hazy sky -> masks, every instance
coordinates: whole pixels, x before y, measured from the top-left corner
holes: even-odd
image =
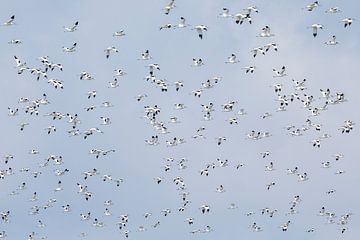
[[[10,211],[9,223],[0,222],[0,231],[6,231],[7,239],[26,239],[31,232],[36,232],[35,239],[77,239],[82,232],[87,233],[87,239],[125,239],[124,230],[119,230],[117,224],[122,214],[129,214],[129,239],[277,239],[357,239],[360,233],[356,227],[360,225],[358,200],[360,193],[356,184],[360,179],[359,153],[356,148],[359,137],[358,127],[360,116],[357,106],[360,101],[358,75],[360,32],[358,12],[360,5],[359,1],[320,1],[320,6],[310,13],[304,9],[311,1],[260,0],[254,1],[193,1],[177,0],[169,15],[165,15],[163,9],[169,1],[109,1],[24,1],[3,1],[0,11],[0,23],[7,21],[12,14],[16,16],[14,26],[0,26],[1,99],[1,134],[0,157],[10,154],[15,158],[6,164],[1,160],[0,169],[14,168],[14,174],[1,179],[0,212]],[[299,81],[305,78],[307,89],[299,93],[304,100],[304,93],[314,96],[313,107],[321,107],[325,102],[319,90],[329,88],[332,94],[343,92],[347,101],[337,105],[329,105],[327,110],[315,117],[297,100],[290,104],[283,113],[275,111],[279,107],[272,85],[278,83],[283,84],[282,95],[295,92],[292,79]],[[43,67],[37,57],[48,56],[51,62],[63,64],[64,71],[48,71],[48,77],[63,80],[64,90],[55,89],[42,78],[38,81],[28,71],[18,76],[14,54],[32,68]],[[92,127],[99,127],[105,134],[96,134],[84,140],[82,135],[70,137],[67,131],[71,126],[64,120],[53,120],[45,114],[55,111],[79,115],[81,122],[77,128],[82,132]],[[218,18],[224,7],[230,8],[230,13],[241,13],[245,7],[256,5],[260,13],[251,13],[252,23],[235,24],[234,18]],[[144,107],[157,105],[162,109],[156,120],[164,123],[170,133],[161,135],[144,117]],[[18,103],[20,96],[33,100],[41,98],[43,93],[47,94],[50,104],[39,108],[39,116],[31,116],[23,111],[29,103]],[[161,70],[154,73],[160,79],[166,79],[169,85],[169,92],[163,92],[154,84],[144,80],[150,63],[158,63]],[[321,132],[312,128],[299,137],[291,137],[286,129],[289,124],[301,128],[308,118],[321,126]],[[172,180],[178,176],[184,179],[189,202],[184,212],[177,211],[182,205],[181,192]],[[200,98],[193,97],[192,91],[200,89],[202,83],[215,76],[222,76],[221,80],[214,88],[205,90]],[[250,50],[269,43],[276,43],[279,49],[254,58]],[[39,167],[50,154],[63,156],[64,164]],[[214,103],[213,121],[204,121],[201,104]],[[119,88],[108,88],[118,67],[128,73],[121,78]],[[272,133],[271,137],[253,141],[245,137],[252,130]],[[51,197],[57,199],[52,208],[41,209],[39,215],[29,215],[32,206],[44,206]],[[158,29],[165,24],[178,24],[182,15],[191,26],[181,29]],[[327,224],[327,218],[317,215],[323,205],[330,212],[336,213],[335,224]],[[299,173],[308,173],[309,180],[300,183],[297,176],[287,174],[286,169],[299,167]],[[98,159],[88,153],[93,148],[117,150]],[[341,214],[352,213],[344,235],[338,222]],[[355,122],[354,129],[347,135],[338,130],[347,119]],[[93,195],[88,202],[78,191],[77,183],[87,186]],[[300,195],[302,201],[296,206],[297,214],[287,215],[294,195]],[[114,182],[103,182],[102,177],[105,173],[125,180],[118,188]],[[201,41],[192,27],[203,23],[208,29]],[[267,24],[276,36],[269,38],[256,37]],[[173,147],[167,147],[165,142],[175,137],[185,139],[186,143]],[[228,118],[236,116],[240,108],[246,109],[247,115],[238,116],[238,125],[229,125]],[[322,140],[320,148],[313,148],[311,142],[325,133],[330,134],[330,138]],[[278,69],[285,65],[287,76],[273,79],[273,68]],[[153,135],[158,135],[160,144],[156,146],[147,146],[144,141]],[[309,26],[318,22],[324,26],[315,39]],[[97,167],[100,173],[84,181],[82,173]],[[233,112],[223,112],[221,105],[229,101],[236,101]],[[110,199],[115,203],[109,208],[113,216],[104,216],[104,201]],[[93,81],[82,81],[78,78],[83,70],[95,76]],[[201,170],[214,161],[216,168],[210,170],[208,177],[199,175]],[[115,46],[119,51],[106,60],[104,48]],[[204,126],[206,139],[192,139],[197,129]],[[261,214],[261,208],[278,209],[273,218]],[[77,20],[80,24],[75,32],[64,32],[64,26],[71,26]],[[346,29],[340,21],[348,17],[355,18],[354,23]],[[232,53],[236,54],[239,64],[224,64]],[[25,181],[28,187],[13,196],[9,194]],[[204,66],[191,67],[193,58],[203,58]],[[146,61],[138,60],[147,48],[153,59]],[[190,234],[192,230],[203,229],[210,225],[213,232]],[[68,53],[62,51],[63,46],[69,47],[77,42],[76,52]],[[256,65],[255,73],[246,75],[243,66]],[[210,212],[203,215],[199,209],[203,203],[211,206]],[[331,14],[324,12],[335,5],[341,9],[341,13]],[[334,46],[324,45],[335,34],[339,44]],[[185,157],[187,169],[179,170],[176,163]],[[95,217],[106,224],[103,228],[92,227]],[[112,123],[107,126],[101,125],[100,117],[110,117]],[[255,222],[264,230],[256,233],[248,226]],[[176,92],[173,83],[181,79],[185,86]],[[79,215],[90,211],[92,220],[82,221]],[[216,158],[229,161],[229,167],[219,167]],[[20,110],[16,116],[8,116],[7,107]],[[97,90],[96,98],[87,100],[87,91]],[[111,101],[115,106],[110,108],[99,107],[103,101]],[[185,110],[174,110],[174,103],[185,103]],[[48,135],[45,128],[55,124],[57,131]],[[70,169],[64,176],[55,176],[55,170]],[[280,225],[291,221],[288,232],[282,232]],[[127,34],[123,37],[113,37],[113,32],[123,30]],[[228,139],[218,147],[216,137],[224,136]],[[59,180],[63,183],[64,191],[54,192]],[[168,123],[171,116],[179,117],[180,124]],[[7,44],[11,39],[21,39],[22,45]],[[61,206],[70,204],[72,210],[65,214]],[[274,171],[267,172],[264,167],[274,162]],[[335,162],[334,154],[343,153],[345,157]],[[270,150],[271,155],[263,159],[259,153]],[[215,191],[222,183],[226,191],[221,194]],[[147,97],[138,102],[135,96],[146,93]],[[173,211],[166,217],[160,212],[167,208]],[[331,162],[331,168],[322,168],[321,162]],[[268,111],[273,116],[263,119],[259,116]],[[269,191],[265,185],[273,181],[277,183]],[[37,201],[29,201],[35,191],[39,197]],[[190,217],[194,218],[194,225],[189,225],[185,220]],[[95,105],[96,110],[87,112],[84,108]],[[38,155],[28,154],[31,149],[40,150]],[[46,224],[45,228],[38,228],[38,219]],[[29,123],[22,132],[18,125],[22,123]],[[164,172],[165,164],[171,164],[171,171]],[[231,210],[227,208],[234,202],[239,208]],[[43,173],[36,178],[30,174],[37,171]],[[138,226],[144,226],[148,231],[138,232]],[[153,215],[147,219],[142,215],[150,211]],[[28,173],[20,172],[20,168],[31,168]],[[157,177],[165,178],[160,184],[155,183]],[[168,157],[176,159],[171,163],[165,162]],[[312,227],[316,229],[313,233],[305,232]],[[236,169],[237,163],[244,163],[243,167]],[[341,175],[334,174],[340,170],[346,171]],[[160,220],[160,227],[151,227]],[[332,189],[337,191],[332,194],[325,193]],[[245,216],[250,211],[256,212],[251,216]]]

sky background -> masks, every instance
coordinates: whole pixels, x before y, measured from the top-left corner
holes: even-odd
[[[357,184],[360,179],[359,153],[357,149],[359,138],[358,124],[349,134],[343,134],[338,130],[346,119],[359,124],[360,115],[357,105],[360,101],[358,77],[360,34],[358,11],[360,5],[358,1],[320,1],[320,6],[311,13],[303,9],[311,1],[214,1],[202,0],[194,1],[176,0],[176,7],[167,16],[162,9],[169,1],[44,1],[4,1],[0,10],[0,23],[5,22],[12,15],[16,15],[15,26],[0,26],[1,100],[0,104],[1,124],[0,155],[12,154],[15,158],[6,164],[1,160],[0,169],[14,168],[15,174],[1,180],[0,211],[11,211],[10,223],[0,222],[0,231],[5,230],[9,239],[26,239],[32,231],[36,232],[36,239],[78,239],[81,232],[88,233],[87,239],[125,239],[124,232],[116,227],[120,214],[129,214],[129,239],[232,239],[237,237],[256,239],[358,239],[360,226],[358,200],[360,193]],[[295,91],[291,79],[300,80],[306,78],[306,93],[315,97],[314,106],[322,106],[323,102],[319,89],[330,88],[333,94],[343,92],[348,102],[329,106],[328,110],[315,117],[297,101],[290,104],[286,112],[276,112],[278,105],[272,84],[283,83],[283,93],[288,94]],[[56,90],[43,79],[37,80],[28,72],[18,76],[14,58],[14,54],[31,67],[41,67],[37,57],[48,55],[51,61],[63,64],[65,70],[49,72],[49,78],[58,78],[64,82],[64,90]],[[80,115],[81,124],[77,127],[82,131],[98,126],[105,134],[96,134],[84,140],[82,136],[70,137],[67,132],[69,126],[66,120],[54,120],[43,115],[55,111]],[[170,82],[184,80],[184,87],[177,93],[172,85],[166,93],[143,78],[148,74],[148,63],[158,63],[162,69],[155,75]],[[229,8],[231,13],[238,13],[250,5],[258,6],[259,13],[252,13],[253,24],[236,25],[234,19],[223,19],[218,17],[223,7]],[[156,104],[162,108],[157,120],[164,122],[171,133],[160,135],[144,117],[144,106]],[[19,97],[40,98],[45,92],[51,104],[40,107],[40,116],[30,116],[23,111],[26,104],[18,104]],[[326,218],[316,215],[322,206],[339,216],[349,212],[353,213],[345,233],[341,235],[341,225],[326,223]],[[284,127],[288,125],[302,126],[309,117],[316,123],[323,124],[320,133],[311,128],[300,137],[290,137]],[[183,213],[176,210],[182,205],[180,192],[171,179],[178,176],[183,176],[191,202]],[[192,97],[191,91],[200,89],[201,83],[214,76],[221,76],[222,80],[213,89],[205,90],[200,98]],[[200,170],[218,158],[229,159],[229,167],[211,169],[208,177],[200,176]],[[252,57],[251,49],[273,42],[278,44],[279,52],[270,51],[264,56]],[[62,155],[64,165],[38,168],[50,154]],[[120,88],[107,88],[117,68],[124,69],[128,74],[120,78]],[[254,141],[245,139],[250,130],[271,132],[272,137]],[[51,198],[57,198],[54,206],[34,216],[29,214],[31,207],[44,205]],[[167,23],[178,24],[182,15],[191,26],[183,29],[167,29],[160,31],[159,27]],[[309,175],[309,181],[299,182],[296,176],[287,175],[286,169],[296,167]],[[214,103],[213,120],[204,122],[201,104]],[[98,159],[88,153],[92,148],[113,149],[117,151]],[[76,183],[87,185],[93,196],[88,202],[79,194]],[[226,120],[243,107],[248,114],[239,117],[239,125],[232,126]],[[119,188],[113,183],[101,181],[103,173],[125,179]],[[295,195],[300,195],[303,201],[297,205],[298,214],[286,216]],[[187,143],[174,147],[167,147],[165,141],[174,137],[184,138]],[[325,133],[331,134],[331,138],[323,140],[320,148],[313,148],[310,142]],[[208,29],[201,41],[192,27],[201,24],[207,25]],[[315,22],[325,26],[315,39],[308,27]],[[81,173],[97,167],[101,175],[92,177],[85,181]],[[284,65],[288,76],[281,78],[273,78],[272,68],[279,69]],[[267,24],[275,35],[271,38],[256,37]],[[147,146],[144,140],[158,134],[161,143],[157,146]],[[232,112],[222,112],[221,105],[232,100],[237,102]],[[104,201],[110,199],[115,203],[110,208],[113,216],[104,216]],[[36,179],[31,174],[18,172],[24,166],[43,173]],[[261,214],[261,209],[267,207],[278,210],[273,219]],[[206,127],[205,139],[191,139],[200,126]],[[83,70],[91,73],[95,79],[91,81],[79,81],[79,75]],[[114,45],[119,51],[106,60],[104,49]],[[27,189],[14,196],[8,195],[23,182],[27,182]],[[63,26],[70,26],[79,20],[78,30],[71,33],[64,32]],[[78,45],[74,53],[63,53],[62,46],[71,46],[75,41]],[[186,169],[180,171],[175,163],[183,157],[188,160]],[[353,25],[345,29],[340,21],[347,17],[355,18]],[[147,48],[154,59],[147,61],[137,60]],[[193,58],[202,58],[205,65],[199,68],[191,67]],[[192,234],[191,230],[202,229],[208,225],[212,227],[213,232]],[[253,74],[247,74],[240,68],[255,64],[257,68]],[[90,225],[95,217],[106,224],[104,228],[97,228]],[[101,126],[100,116],[111,117],[112,125]],[[330,15],[324,11],[337,5],[343,12]],[[164,172],[167,157],[175,158],[170,171]],[[236,64],[224,63],[233,52],[240,62]],[[210,204],[210,213],[203,215],[198,208],[203,204]],[[253,232],[249,227],[254,221],[263,228],[263,232]],[[61,177],[55,176],[54,170],[68,168],[70,172]],[[338,46],[328,46],[323,43],[337,35]],[[93,218],[89,221],[81,221],[80,213],[90,212]],[[7,107],[20,109],[18,116],[8,116]],[[48,135],[44,129],[50,125],[55,125],[58,132]],[[86,93],[91,90],[98,90],[96,99],[87,99]],[[227,142],[217,147],[215,137],[226,136]],[[292,223],[286,233],[279,226],[290,219]],[[275,171],[265,172],[263,167],[274,161]],[[60,179],[63,183],[63,191],[57,193],[53,191]],[[182,123],[176,124],[168,123],[170,116],[177,116]],[[174,110],[174,103],[184,103],[187,107],[183,110]],[[112,34],[123,29],[127,35],[116,39]],[[111,108],[99,107],[103,101],[110,101],[115,105]],[[165,218],[160,211],[169,207],[173,212]],[[60,206],[71,204],[71,212],[65,214]],[[331,161],[331,166],[328,170],[320,167],[323,161]],[[346,156],[337,162],[332,156],[341,152]],[[18,45],[7,44],[12,39],[20,39],[23,43]],[[221,183],[227,192],[217,194],[216,189]],[[268,192],[265,187],[271,180],[277,183]],[[35,202],[28,201],[36,190],[39,199]],[[19,129],[19,123],[30,123],[22,133]],[[191,227],[184,220],[188,217],[194,217],[194,223]],[[149,96],[136,102],[136,95],[145,93]],[[259,154],[264,151],[271,151],[270,156],[264,159]],[[265,120],[259,117],[267,111],[273,114]],[[91,105],[98,107],[89,113],[83,109]],[[28,154],[30,149],[39,149],[40,155]],[[236,203],[239,208],[232,210],[227,209],[231,203]],[[163,181],[159,186],[153,178],[164,177]],[[149,220],[142,217],[145,212],[153,213]],[[38,228],[38,219],[46,224],[45,228]],[[337,170],[345,170],[345,175],[334,175]],[[245,163],[244,168],[235,169],[237,163]],[[140,225],[148,229],[144,232],[136,231]],[[313,234],[305,232],[312,227],[317,228]],[[333,195],[325,194],[330,189],[337,190]],[[255,215],[248,217],[244,214],[254,210]],[[159,228],[150,227],[159,220]]]

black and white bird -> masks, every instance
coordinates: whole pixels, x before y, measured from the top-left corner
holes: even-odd
[[[260,37],[271,37],[276,35],[274,34],[272,34],[271,31],[270,27],[266,25],[264,28],[263,27],[261,33],[257,36]]]
[[[15,15],[12,15],[9,20],[8,20],[1,25],[6,26],[11,26],[15,24],[14,19],[15,21]]]
[[[315,23],[317,24],[313,24],[308,28],[312,28],[313,32],[313,37],[316,37],[318,33],[319,28],[320,29],[323,29],[323,25],[321,24]]]
[[[171,0],[164,8],[163,10],[164,10],[166,15],[168,15],[173,8],[176,7],[175,4],[175,0]]]
[[[235,54],[231,54],[230,58],[229,56],[226,62],[224,63],[229,63],[232,64],[237,63],[240,61],[236,59],[236,55]]]
[[[224,7],[222,10],[222,11],[219,15],[219,17],[224,18],[229,18],[233,16],[233,15],[229,13],[231,11],[229,9]]]
[[[149,50],[147,50],[141,54],[141,59],[138,60],[149,60],[153,58],[151,56]]]
[[[312,3],[311,3],[306,6],[306,10],[308,11],[312,11],[316,9],[319,5],[319,3],[320,2],[316,1]]]
[[[247,20],[251,25],[252,21],[252,20],[249,14],[237,13],[239,14],[236,14],[232,17],[235,18],[235,22],[236,24],[240,24],[240,25],[245,21],[243,20]]]
[[[241,68],[244,69],[246,73],[250,73],[248,72],[253,73],[255,71],[256,67],[257,66],[249,66]]]
[[[208,30],[207,26],[203,25],[198,25],[194,27],[194,30],[196,30],[200,39],[204,39],[203,38],[204,31],[206,31]]]
[[[326,45],[336,45],[340,43],[336,41],[336,37],[334,34],[331,39],[331,40],[325,42]]]
[[[72,26],[68,27],[65,27],[64,25],[64,32],[72,32],[76,31],[79,23],[77,20]]]
[[[113,33],[113,37],[122,37],[126,35],[124,30],[119,30],[121,31],[117,31]]]
[[[328,13],[337,13],[341,12],[341,11],[339,7],[332,7],[330,8],[324,12]]]
[[[20,44],[23,42],[19,39],[13,39],[9,41],[8,44]]]
[[[253,48],[251,51],[253,55],[253,57],[256,57],[258,53],[260,53],[264,55],[265,55],[265,50],[261,47],[256,47],[258,48]]]
[[[184,17],[180,17],[180,23],[179,23],[173,27],[176,28],[184,28],[189,26],[191,25],[186,23],[186,19]]]
[[[107,60],[110,56],[111,51],[112,52],[116,52],[117,54],[118,50],[119,49],[117,49],[113,46],[111,47],[109,47],[104,50],[106,54],[106,56]]]
[[[353,18],[352,18],[346,18],[340,21],[344,24],[344,28],[348,27],[349,25],[350,27],[354,20]]]
[[[76,41],[71,47],[62,47],[63,51],[66,52],[75,52],[75,50],[77,45]]]
[[[193,64],[191,66],[195,67],[199,67],[203,65],[204,65],[203,60],[201,58],[195,59],[197,58],[193,58]]]
[[[279,70],[273,69],[273,72],[276,74],[272,77],[283,77],[288,75],[285,73],[286,67],[284,66],[280,69],[282,70]]]

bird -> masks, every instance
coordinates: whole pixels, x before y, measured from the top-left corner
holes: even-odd
[[[141,59],[138,60],[149,60],[153,58],[151,57],[150,54],[149,50],[146,50],[145,52],[141,54]]]
[[[8,44],[20,44],[23,42],[19,39],[13,39],[9,41]]]
[[[74,52],[77,45],[76,41],[71,47],[62,47],[64,52]]]
[[[15,109],[8,107],[8,116],[16,116],[18,113],[19,109],[17,108]]]
[[[160,70],[160,68],[159,64],[155,63],[150,64],[148,66],[150,75],[153,76],[155,68],[156,70]]]
[[[236,59],[236,55],[235,54],[231,54],[230,58],[229,56],[228,59],[225,63],[231,63],[232,64],[240,62]]]
[[[253,54],[254,59],[256,57],[258,53],[260,53],[264,55],[265,55],[265,52],[263,48],[262,47],[258,47],[251,50],[251,51]]]
[[[337,36],[333,35],[331,40],[325,42],[326,45],[336,45],[340,43],[336,41],[336,37]]]
[[[8,20],[1,25],[6,26],[11,26],[15,24],[14,19],[15,21],[15,15],[12,15],[9,20]]]
[[[280,227],[282,230],[283,231],[287,231],[289,226],[291,222],[289,219],[288,221],[280,226]]]
[[[196,26],[192,29],[196,30],[200,39],[204,39],[203,38],[204,31],[206,31],[208,30],[207,26],[203,25],[198,25]]]
[[[115,78],[112,82],[109,82],[109,86],[110,84],[109,88],[115,88],[119,87],[119,83],[118,79]]]
[[[163,10],[164,10],[166,15],[168,15],[170,12],[175,6],[175,0],[171,0],[170,3],[169,3],[165,6]]]
[[[172,28],[172,24],[168,23],[168,24],[163,25],[159,27],[159,30],[165,29],[169,29]]]
[[[219,15],[219,17],[224,18],[229,18],[233,16],[233,15],[229,13],[231,11],[229,9],[224,7],[223,9],[222,7],[222,11]]]
[[[251,25],[252,21],[252,18],[251,20],[250,14],[247,14],[239,13],[234,15],[233,14],[233,18],[235,18],[235,22],[236,24],[240,24],[240,25],[245,21],[243,20],[247,20]]]
[[[113,37],[122,37],[126,35],[124,30],[119,30],[121,31],[117,31],[113,33]]]
[[[97,91],[96,90],[92,90],[92,91],[87,92],[88,97],[86,98],[90,99],[91,97],[95,98],[97,94]]]
[[[64,32],[72,32],[76,31],[79,23],[77,20],[72,26],[68,27],[64,27]]]
[[[267,44],[264,46],[265,50],[265,52],[267,52],[272,48],[275,50],[273,51],[278,51],[278,45],[275,43],[271,43]]]
[[[107,125],[111,124],[111,121],[109,117],[100,117],[101,121],[102,121],[101,125]]]
[[[193,64],[191,66],[195,67],[199,67],[203,65],[204,65],[203,60],[201,58],[195,59],[197,58],[193,58]]]
[[[352,18],[346,18],[340,21],[343,23],[344,23],[344,28],[348,27],[349,25],[350,27],[354,20],[353,18]]]
[[[337,7],[332,7],[330,8],[324,12],[328,13],[338,13],[342,11]]]
[[[314,24],[313,24],[309,27],[312,28],[313,32],[313,37],[316,37],[318,33],[319,28],[320,29],[323,29],[323,25],[321,24],[316,23]]]
[[[274,182],[270,182],[272,183],[266,184],[267,191],[268,189],[269,191],[272,186],[275,186],[276,183]]]
[[[270,27],[266,25],[263,29],[262,27],[261,33],[257,36],[260,37],[270,37],[275,36],[275,35],[271,33],[271,31]]]
[[[275,69],[273,69],[273,71],[275,74],[276,75],[272,77],[283,77],[287,75],[285,72],[286,68],[284,65],[279,71]]]
[[[319,6],[319,2],[318,1],[314,1],[314,2],[307,5],[306,8],[307,11],[312,11],[318,7]]]
[[[210,212],[210,206],[206,204],[204,204],[199,207],[199,208],[203,214]]]
[[[117,54],[118,50],[119,49],[117,49],[113,46],[111,47],[109,47],[104,50],[106,54],[106,56],[107,60],[110,56],[111,51],[112,52],[116,52]]]
[[[217,144],[218,146],[222,144],[223,141],[226,141],[226,137],[222,137],[224,136],[216,138],[217,142]]]
[[[179,23],[173,27],[176,28],[184,28],[190,26],[192,26],[186,23],[186,19],[184,17],[180,17],[180,23]]]

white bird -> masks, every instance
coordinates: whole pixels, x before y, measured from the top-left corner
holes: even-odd
[[[100,118],[102,121],[101,125],[107,125],[111,124],[111,121],[109,117],[100,117]]]
[[[190,66],[196,67],[200,67],[200,66],[204,65],[204,64],[201,58],[197,59],[193,58],[193,64]]]
[[[115,72],[115,76],[123,76],[127,74],[124,70],[120,69],[116,69],[114,70]]]
[[[236,59],[236,55],[235,54],[231,54],[230,58],[229,56],[228,59],[225,63],[231,63],[232,64],[237,63],[240,61]]]
[[[8,44],[20,44],[23,42],[21,40],[17,39],[13,39],[9,41]]]
[[[13,109],[9,107],[8,108],[8,113],[9,111],[8,115],[10,116],[14,116],[17,115],[17,114],[19,110],[18,108],[14,109]]]
[[[16,67],[19,68],[26,67],[26,63],[24,62],[25,63],[21,62],[21,60],[16,56],[14,56],[15,61],[16,63]]]
[[[84,71],[80,73],[80,80],[93,80],[94,78],[91,74],[85,71]]]
[[[149,68],[149,72],[151,76],[153,76],[155,68],[156,70],[160,70],[160,68],[159,64],[153,63],[154,64],[149,64],[148,66]]]
[[[343,23],[344,23],[344,28],[348,27],[349,25],[350,27],[354,20],[353,18],[352,18],[346,18],[340,21]]]
[[[11,26],[15,24],[14,22],[15,18],[15,15],[12,15],[10,18],[10,19],[3,23],[3,26]]]
[[[270,37],[275,36],[275,35],[271,33],[271,31],[270,27],[266,25],[263,29],[262,27],[262,30],[260,34],[259,33],[258,37]]]
[[[267,52],[272,48],[275,50],[273,51],[278,51],[278,47],[276,43],[271,43],[267,44],[264,46],[265,50],[265,52]]]
[[[121,37],[126,35],[124,30],[119,30],[121,31],[117,31],[113,33],[113,36],[116,37]]]
[[[206,204],[204,204],[199,207],[199,208],[203,214],[206,213],[208,213],[210,210],[210,206]]]
[[[244,9],[243,10],[247,12],[248,16],[249,14],[250,16],[251,12],[255,12],[258,13],[259,12],[257,7],[255,6],[250,6]]]
[[[279,227],[282,228],[282,231],[287,231],[289,226],[291,222],[290,220],[288,221],[284,224],[283,224]]]
[[[311,3],[306,6],[306,10],[308,11],[312,11],[319,6],[319,2],[318,1],[314,1],[316,2]]]
[[[217,145],[221,145],[223,141],[226,141],[226,137],[222,137],[224,136],[216,138],[217,142]]]
[[[207,31],[208,27],[207,29],[207,26],[203,25],[198,25],[196,26],[195,26],[194,30],[196,30],[200,39],[204,39],[203,38],[204,31]]]
[[[180,23],[179,23],[173,27],[176,28],[184,28],[190,26],[190,25],[186,23],[186,19],[184,17],[180,17]]]
[[[175,90],[178,91],[180,91],[178,90],[182,87],[184,87],[184,85],[183,81],[177,81],[173,84],[175,85]]]
[[[299,181],[305,181],[309,179],[306,172],[302,174],[298,174]]]
[[[253,52],[253,57],[256,57],[258,53],[260,53],[264,55],[265,55],[265,52],[263,48],[262,47],[258,47],[251,50],[252,54]]]
[[[245,14],[240,13],[236,14],[232,17],[235,18],[235,22],[236,24],[240,24],[240,25],[245,21],[243,20],[247,20],[251,25],[252,21],[252,20],[249,14]]]
[[[234,16],[228,12],[230,12],[230,10],[229,9],[224,7],[222,10],[222,13],[219,14],[219,17],[224,18],[228,18]]]
[[[340,43],[336,41],[336,37],[337,36],[333,35],[331,40],[330,40],[324,43],[327,45],[336,45]]]
[[[337,7],[332,7],[330,8],[324,12],[328,13],[338,13],[342,11]]]
[[[80,22],[76,21],[73,26],[69,27],[64,27],[64,32],[72,32],[76,31],[79,23]]]
[[[106,56],[107,60],[110,56],[111,51],[112,52],[116,52],[117,54],[118,50],[119,49],[117,49],[113,46],[111,47],[109,47],[104,50],[106,54]]]
[[[248,72],[253,73],[255,71],[256,67],[254,66],[249,66],[241,68],[244,69],[246,73],[250,73]]]
[[[323,25],[319,24],[313,24],[309,27],[312,28],[313,32],[313,36],[316,37],[319,29],[323,29]]]
[[[276,75],[272,77],[282,77],[287,75],[285,72],[286,67],[284,66],[283,66],[280,71],[279,71],[275,69],[273,69],[273,71],[275,74]]]
[[[168,23],[168,24],[163,25],[159,27],[160,30],[164,29],[168,29],[172,28],[172,24]]]
[[[275,182],[270,182],[272,183],[266,184],[267,191],[268,189],[269,191],[271,187],[275,185]]]
[[[176,7],[175,4],[175,0],[171,0],[170,3],[169,3],[165,6],[163,10],[165,10],[165,14],[168,15],[173,8]]]
[[[88,92],[87,91],[88,99],[90,99],[91,97],[95,98],[97,94],[97,91],[93,90]]]
[[[109,88],[115,88],[119,87],[119,83],[118,79],[115,78],[112,82],[109,82],[109,86],[110,84]]]
[[[74,52],[77,45],[76,41],[71,47],[62,47],[64,52]]]
[[[145,52],[141,54],[141,59],[138,60],[149,60],[153,58],[150,56],[149,50],[146,50]]]

